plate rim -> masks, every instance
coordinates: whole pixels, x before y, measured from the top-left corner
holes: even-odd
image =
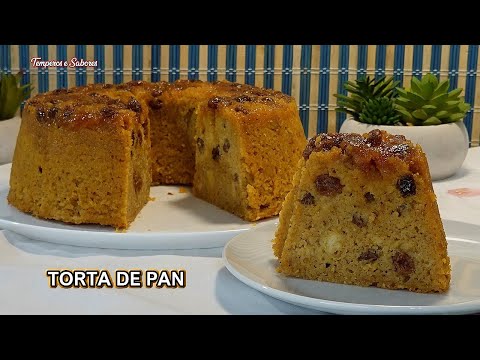
[[[116,232],[112,226],[112,232],[104,231],[87,230],[63,228],[52,228],[44,226],[31,224],[25,224],[20,222],[7,220],[0,218],[0,225],[3,229],[18,233],[18,232],[14,230],[10,224],[14,224],[16,226],[23,227],[32,230],[41,229],[41,231],[45,231],[58,233],[67,232],[79,233],[92,235],[92,236],[96,235],[104,237],[129,237],[136,236],[144,238],[153,238],[161,236],[176,236],[180,237],[187,236],[194,234],[219,234],[235,232],[241,233],[249,230],[247,229],[230,229],[211,231],[178,232],[161,231],[149,232],[126,232],[120,231]],[[81,226],[83,224],[76,224],[64,223],[67,225],[75,226],[77,225]],[[40,220],[49,221],[52,219],[41,219]],[[33,215],[26,213],[24,214],[34,217]],[[94,226],[97,224],[85,224]]]
[[[246,276],[237,269],[238,264],[228,258],[228,253],[233,245],[237,242],[244,240],[242,237],[250,235],[264,228],[278,226],[274,223],[268,223],[256,227],[242,234],[235,236],[226,243],[222,252],[222,259],[225,266],[233,276],[248,286],[264,294],[291,304],[331,314],[351,314],[390,315],[409,315],[462,314],[475,313],[480,312],[480,298],[454,304],[450,305],[390,305],[372,304],[352,303],[322,299],[293,293],[262,284]],[[383,289],[390,291],[401,291],[395,290]],[[454,241],[458,241],[451,238]]]

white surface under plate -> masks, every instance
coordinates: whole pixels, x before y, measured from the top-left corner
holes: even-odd
[[[126,232],[116,232],[112,227],[93,225],[71,225],[56,221],[42,220],[21,212],[8,204],[7,199],[9,184],[10,164],[0,166],[0,229],[6,229],[28,237],[32,239],[77,246],[123,249],[188,249],[221,247],[234,236],[252,228],[256,223],[247,222],[234,215],[195,197],[190,192],[190,188],[182,187],[188,192],[180,193],[180,186],[162,186],[152,187],[150,195],[156,200],[148,202]],[[276,218],[256,222],[261,223],[275,222]]]
[[[241,281],[259,291],[278,299],[297,305],[325,312],[343,314],[456,314],[480,312],[480,226],[446,220],[443,221],[448,241],[448,250],[451,261],[452,275],[450,290],[444,294],[422,294],[406,291],[354,286],[307,280],[286,277],[276,272],[277,260],[273,255],[271,244],[276,228],[276,222],[259,226],[230,240],[225,247],[223,253],[224,262],[228,270]]]

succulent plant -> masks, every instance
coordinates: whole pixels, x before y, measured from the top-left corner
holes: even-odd
[[[30,83],[20,86],[19,84],[23,73],[20,72],[16,75],[0,73],[0,120],[8,119],[13,117],[24,100],[29,97],[30,94],[33,89]]]
[[[393,125],[397,124],[400,120],[400,114],[395,110],[393,99],[386,97],[381,97],[367,100],[364,104],[362,110],[360,114],[359,121],[365,123],[379,125]]]
[[[337,103],[338,107],[335,111],[340,112],[344,112],[351,115],[356,121],[362,121],[360,116],[363,110],[365,103],[369,100],[384,98],[391,99],[395,96],[395,91],[396,87],[399,83],[399,81],[394,81],[392,76],[386,80],[385,76],[376,80],[367,76],[368,77],[358,79],[354,82],[350,81],[345,82],[343,86],[346,91],[352,94],[349,96],[338,94],[333,95],[338,98]]]
[[[470,108],[469,104],[464,102],[464,98],[459,96],[463,89],[458,88],[448,92],[449,84],[449,79],[439,82],[436,76],[429,73],[420,80],[414,76],[411,81],[411,88],[407,89],[397,88],[398,96],[395,100],[395,106],[397,110],[401,115],[403,122],[418,126],[425,125],[436,125],[454,122],[462,119]]]

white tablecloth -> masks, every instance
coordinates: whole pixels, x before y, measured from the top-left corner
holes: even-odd
[[[154,251],[111,250],[74,247],[31,240],[7,231],[0,231],[0,313],[5,314],[185,314],[318,314],[320,313],[285,303],[258,292],[238,281],[224,266],[221,257],[222,249]],[[108,269],[112,274],[117,269],[184,269],[188,272],[186,288],[168,289],[145,288],[135,289],[76,289],[50,288],[45,271],[52,268],[65,269]],[[480,224],[480,196],[461,198],[446,193],[449,189],[462,188],[480,188],[480,148],[469,149],[467,158],[461,170],[453,178],[433,183],[436,193],[442,218],[476,224]]]

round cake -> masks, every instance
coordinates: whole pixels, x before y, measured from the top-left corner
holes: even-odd
[[[39,217],[73,223],[93,223],[127,228],[148,200],[150,184],[192,184],[194,195],[250,221],[278,215],[286,194],[291,188],[295,165],[301,156],[306,141],[295,100],[291,97],[276,91],[224,81],[214,83],[180,80],[173,83],[135,81],[119,85],[96,84],[68,89],[61,89],[38,95],[28,100],[25,106],[12,165],[8,202],[23,211]]]

